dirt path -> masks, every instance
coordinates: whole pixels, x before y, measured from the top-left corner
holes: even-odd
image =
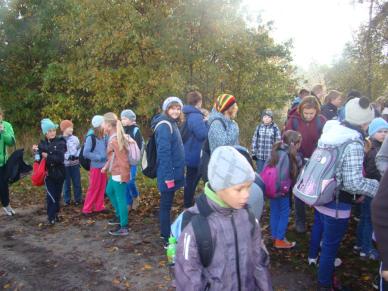
[[[101,215],[88,219],[82,218],[79,213],[79,209],[73,207],[63,210],[63,222],[53,227],[45,226],[46,219],[45,212],[42,206],[38,205],[27,209],[17,209],[17,215],[13,218],[0,215],[0,288],[11,290],[121,290],[125,289],[134,290],[168,290],[170,285],[168,270],[165,264],[165,256],[158,237],[158,224],[154,216],[145,218],[130,216],[129,222],[131,229],[129,237],[113,238],[107,234],[109,229],[106,223],[109,215]],[[302,272],[295,272],[291,266],[280,264],[272,264],[273,279],[276,290],[313,290],[313,279]]]

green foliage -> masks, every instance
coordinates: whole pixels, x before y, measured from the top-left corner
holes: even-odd
[[[239,11],[240,1],[194,0],[190,1],[80,0],[14,0],[7,4],[1,3],[0,26],[0,57],[4,64],[1,69],[0,82],[1,101],[16,128],[36,126],[40,118],[47,115],[57,121],[64,118],[70,118],[78,124],[86,125],[94,114],[112,111],[118,113],[124,108],[129,107],[135,110],[143,122],[150,118],[158,109],[163,99],[169,95],[184,96],[188,89],[195,87],[205,95],[205,105],[211,108],[214,98],[220,93],[229,92],[237,96],[240,109],[240,121],[243,133],[250,137],[253,123],[257,118],[257,113],[266,107],[281,108],[293,92],[295,81],[292,77],[293,69],[290,64],[290,44],[276,44],[270,36],[268,27],[248,28]]]

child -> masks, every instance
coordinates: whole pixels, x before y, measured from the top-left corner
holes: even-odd
[[[273,113],[269,108],[262,113],[262,123],[257,126],[254,134],[252,140],[252,151],[253,159],[256,160],[257,169],[257,173],[261,172],[264,166],[265,162],[271,154],[272,146],[281,139],[280,131],[277,125],[273,121]]]
[[[56,130],[59,126],[53,123],[50,119],[46,118],[41,121],[41,127],[42,131],[45,136],[45,139],[41,141],[39,145],[33,145],[33,151],[39,155],[39,160],[45,157],[46,161],[47,175],[45,179],[45,185],[47,193],[47,212],[49,225],[53,225],[57,222],[61,222],[59,216],[61,195],[65,178],[64,156],[67,149],[65,139],[62,137],[56,137]]]
[[[361,205],[361,214],[357,229],[357,243],[354,249],[360,252],[360,257],[374,259],[372,260],[377,260],[379,256],[377,252],[373,247],[372,240],[372,233],[373,233],[371,217],[371,205],[372,197],[365,197]],[[366,175],[366,178],[373,179],[380,181],[381,176],[376,166],[376,156],[388,132],[388,123],[382,118],[375,118],[369,126],[368,132],[371,143],[371,149],[367,153],[364,160],[364,167]]]
[[[108,159],[101,171],[103,173],[110,172],[111,176],[107,185],[106,192],[115,210],[116,217],[107,224],[111,225],[120,225],[116,230],[109,231],[109,234],[115,236],[124,236],[128,235],[128,214],[126,194],[126,188],[130,178],[130,167],[128,159],[128,142],[121,122],[114,113],[106,113],[104,116],[104,124],[103,122],[104,132],[109,136],[109,140],[107,150],[107,155]]]
[[[73,183],[74,199],[76,207],[82,203],[82,195],[81,180],[79,158],[80,143],[78,138],[73,135],[73,123],[69,120],[63,120],[60,124],[60,128],[66,141],[67,150],[65,154],[65,174],[66,172],[64,191],[64,202],[66,206],[69,206],[71,202],[71,183]]]
[[[274,247],[280,249],[286,249],[293,248],[296,243],[294,242],[288,242],[285,236],[287,229],[290,211],[290,203],[289,192],[276,198],[270,199],[270,223],[272,238],[274,242]],[[291,186],[295,183],[302,161],[298,161],[298,155],[297,153],[302,139],[301,134],[295,131],[289,130],[284,133],[283,140],[274,145],[267,165],[275,168],[281,159],[281,156],[287,156],[289,167],[287,175],[292,181]]]
[[[4,211],[6,215],[11,216],[15,215],[15,212],[11,206],[10,207],[9,194],[8,182],[5,178],[5,173],[6,167],[5,167],[7,160],[7,151],[6,147],[9,147],[15,144],[15,137],[13,129],[10,123],[3,120],[3,111],[0,107],[0,196]]]
[[[128,109],[121,112],[121,121],[124,128],[125,133],[135,140],[140,150],[143,148],[143,138],[139,127],[136,123],[136,115],[132,110]],[[127,203],[132,209],[136,209],[138,204],[138,199],[139,193],[136,185],[137,165],[131,165],[130,172],[131,178],[127,186]]]
[[[327,120],[338,119],[338,110],[341,106],[342,104],[342,93],[336,90],[331,90],[325,97],[324,104],[321,109],[321,113]]]
[[[184,149],[179,129],[177,123],[182,117],[182,109],[183,105],[181,100],[177,97],[168,97],[164,102],[162,108],[164,112],[152,120],[152,127],[155,132],[157,155],[157,184],[158,188],[161,193],[160,202],[160,227],[161,235],[166,245],[170,234],[170,230],[171,220],[170,222],[171,209],[174,197],[175,191],[184,186],[184,166],[185,164]]]
[[[186,226],[179,237],[176,255],[175,272],[177,291],[183,290],[187,291],[194,290],[272,290],[270,276],[268,268],[269,258],[262,241],[261,230],[257,219],[250,220],[251,216],[245,207],[249,197],[249,190],[255,178],[255,172],[244,157],[235,149],[230,146],[220,146],[215,149],[210,159],[208,175],[209,181],[205,187],[203,199],[212,211],[206,218],[209,226],[214,250],[210,264],[205,268],[201,262],[198,252],[198,245],[202,242],[196,241],[193,219]],[[197,204],[188,210],[193,213],[200,213]]]
[[[89,187],[87,191],[82,213],[87,216],[93,212],[100,212],[105,211],[104,198],[107,180],[107,175],[101,171],[106,162],[107,143],[107,139],[104,134],[104,130],[102,126],[105,117],[97,115],[92,118],[92,128],[88,133],[86,139],[83,153],[86,158],[91,160],[91,163],[89,175]],[[92,151],[93,143],[93,139],[95,139],[95,145]]]

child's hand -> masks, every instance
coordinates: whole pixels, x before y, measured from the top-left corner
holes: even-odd
[[[387,283],[388,281],[388,271],[386,270],[381,272],[383,273],[381,274],[383,278]]]
[[[104,167],[102,168],[101,169],[101,173],[104,173],[102,174],[106,173],[106,168]]]
[[[166,183],[168,189],[174,188],[175,186],[175,181],[173,180],[169,180],[164,182]]]
[[[42,152],[41,154],[42,158],[45,158],[46,159],[48,155],[46,152]]]

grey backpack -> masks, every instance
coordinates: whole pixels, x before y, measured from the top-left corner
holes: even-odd
[[[362,144],[361,140],[351,140],[337,146],[318,146],[309,160],[301,172],[293,189],[293,192],[295,196],[310,206],[321,206],[338,199],[338,195],[341,185],[337,183],[336,177],[337,169],[340,164],[343,153],[346,147],[350,144],[356,142]]]

